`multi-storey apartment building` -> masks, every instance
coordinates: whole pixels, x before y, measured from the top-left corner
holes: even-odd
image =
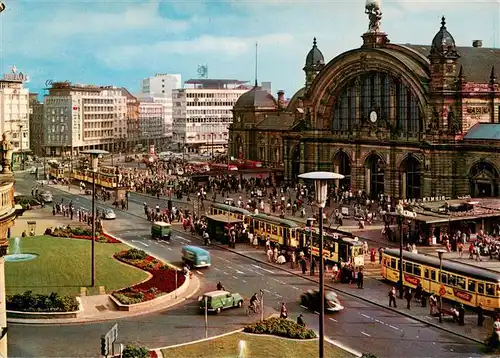
[[[45,152],[44,149],[43,118],[44,118],[43,102],[40,102],[38,98],[38,93],[30,93],[29,96],[30,118],[29,119],[29,136],[30,144],[32,152],[38,156],[43,156]]]
[[[164,110],[163,104],[144,100],[139,103],[139,125],[140,135],[144,145],[150,145],[161,146],[162,142],[162,137],[157,136],[157,133],[160,133],[163,128]]]
[[[192,79],[185,82],[183,89],[173,90],[173,141],[178,144],[179,149],[184,147],[186,151],[199,153],[214,152],[222,152],[227,148],[228,128],[232,122],[232,108],[240,96],[249,90],[245,81],[221,79]]]
[[[178,89],[182,86],[180,74],[156,74],[155,76],[144,79],[141,82],[141,92],[138,97],[145,100],[163,104],[164,125],[160,136],[170,140],[172,136],[173,110],[172,93],[173,89]]]
[[[29,131],[29,118],[30,114],[29,101],[29,90],[23,86],[28,79],[22,72],[18,72],[14,66],[12,73],[4,74],[2,79],[0,79],[0,133],[10,133],[10,139],[14,148],[14,161],[16,162],[23,156],[19,153],[25,153],[30,150]]]
[[[64,83],[53,83],[44,102],[44,138],[47,155],[62,155],[71,153],[76,154],[81,150],[92,149],[102,149],[110,151],[120,150],[127,136],[127,101],[120,88],[109,86],[101,86]]]
[[[141,139],[141,135],[139,123],[139,100],[133,95],[125,88],[121,88],[122,94],[126,97],[127,113],[126,119],[127,123],[127,137],[125,141],[126,145],[126,150],[130,152],[134,148],[135,148]]]

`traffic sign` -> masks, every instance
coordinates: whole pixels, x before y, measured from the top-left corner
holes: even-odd
[[[446,293],[446,289],[444,285],[441,285],[439,290],[439,294],[440,296],[444,296]]]

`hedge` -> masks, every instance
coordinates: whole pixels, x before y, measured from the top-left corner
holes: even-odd
[[[59,296],[59,294],[54,292],[48,295],[39,294],[35,294],[31,291],[27,291],[21,294],[10,295],[6,297],[6,306],[7,310],[29,312],[71,312],[79,310],[79,304],[75,297],[69,296]]]
[[[258,334],[268,334],[283,337],[295,339],[312,339],[317,337],[314,331],[306,328],[299,325],[295,322],[291,320],[280,318],[270,318],[263,321],[260,321],[254,324],[245,327],[243,332]]]

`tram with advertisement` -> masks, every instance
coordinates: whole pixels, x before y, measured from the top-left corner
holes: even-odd
[[[420,283],[427,294],[435,293],[446,299],[472,307],[482,306],[484,310],[500,312],[500,273],[498,272],[467,264],[443,259],[441,267],[439,257],[412,253],[403,251],[403,285],[414,289]],[[399,282],[399,273],[400,263],[398,249],[386,249],[382,256],[382,276],[387,280],[395,283]]]
[[[210,163],[210,170],[213,171],[237,171],[238,169],[238,167],[237,166],[233,164],[229,164],[215,163]]]
[[[108,189],[114,189],[118,188],[119,180],[119,176],[116,174],[112,174],[100,172],[95,172],[95,182],[97,186],[102,187]],[[72,179],[88,184],[92,184],[93,180],[93,174],[91,170],[74,170],[72,174]]]
[[[356,238],[353,238],[337,233],[324,232],[323,253],[324,261],[332,263],[350,262],[356,267],[364,266],[364,262],[363,243]],[[301,247],[310,254],[312,249],[312,255],[319,258],[319,241],[320,236],[317,228],[302,228],[298,231],[301,238]],[[312,237],[312,248],[311,245],[311,235]]]

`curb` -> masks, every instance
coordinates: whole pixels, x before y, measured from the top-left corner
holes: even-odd
[[[348,353],[352,354],[357,357],[362,357],[363,355],[364,354],[339,342],[335,340],[326,337],[323,339],[329,343],[343,350],[348,352]]]
[[[328,288],[341,293],[345,295],[359,299],[363,301],[404,316],[424,324],[438,329],[444,331],[448,333],[479,344],[484,345],[484,341],[479,340],[451,330],[434,323],[419,318],[411,315],[407,313],[400,311],[394,309],[370,300],[361,296],[357,296],[351,293],[330,285],[324,285]],[[295,276],[303,278],[311,282],[317,283],[319,282],[309,277],[298,274],[291,271],[278,266],[273,265],[263,260],[259,260],[240,252],[227,248],[222,245],[212,242],[212,246],[220,248],[259,263],[288,273]],[[179,230],[173,229],[177,231]]]

